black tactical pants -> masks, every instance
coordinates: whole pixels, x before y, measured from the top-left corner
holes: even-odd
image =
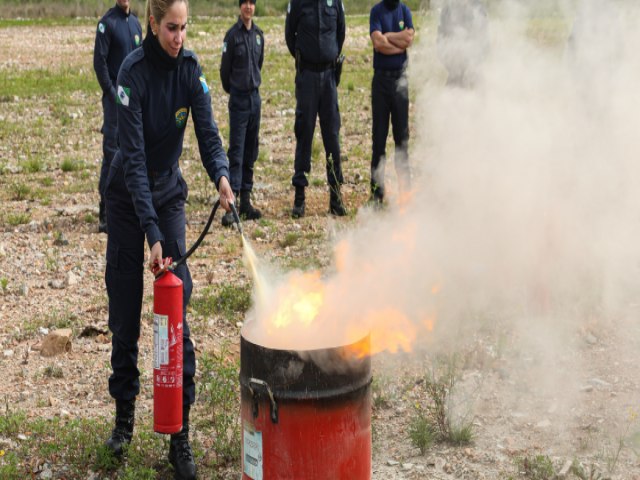
[[[145,235],[141,228],[125,183],[122,167],[113,165],[106,182],[107,221],[108,225],[107,260],[105,279],[109,301],[109,327],[112,333],[112,353],[111,358],[112,374],[109,379],[109,391],[112,397],[118,400],[132,400],[140,391],[139,374],[137,364],[143,290],[143,273],[145,257]],[[185,234],[186,222],[184,205],[187,195],[187,187],[177,167],[154,178],[149,178],[154,207],[159,218],[159,226],[164,236],[163,257],[180,258],[185,252]],[[182,263],[174,272],[183,282],[183,360],[183,404],[192,404],[195,399],[195,352],[186,318],[186,310],[192,291],[192,281],[187,265]]]
[[[230,172],[230,183],[233,191],[238,192],[242,190],[252,191],[253,185],[254,166],[258,156],[260,120],[261,116],[261,99],[258,90],[254,90],[252,93],[242,94],[231,93],[228,104],[230,136],[228,153]]]
[[[118,148],[117,131],[117,109],[115,100],[108,94],[103,94],[102,98],[103,116],[103,123],[101,131],[103,135],[103,156],[99,181],[99,190],[101,201],[104,201],[105,184],[109,171],[111,163]]]

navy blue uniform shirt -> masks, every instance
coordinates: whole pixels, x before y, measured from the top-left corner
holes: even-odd
[[[296,50],[300,50],[300,56],[303,61],[316,64],[334,62],[342,50],[345,38],[346,29],[344,8],[341,0],[290,0],[285,23],[285,37],[288,49],[294,58]]]
[[[372,8],[370,14],[370,35],[375,31],[379,31],[383,34],[390,32],[400,32],[406,29],[414,29],[411,12],[405,4],[401,3],[394,9],[390,10],[385,6],[383,0]],[[401,54],[387,55],[382,54],[374,50],[374,60],[373,65],[374,69],[385,70],[399,70],[403,68],[407,60],[407,55],[406,51]]]
[[[123,61],[130,52],[141,45],[142,35],[142,29],[137,17],[131,13],[127,13],[117,5],[107,11],[98,24],[95,42],[93,62],[98,81],[104,93],[109,94],[114,101],[116,93],[115,86],[119,69]]]
[[[247,30],[240,17],[237,23],[227,31],[224,39],[220,71],[220,76],[223,88],[228,93],[234,92],[247,93],[259,88],[261,81],[261,70],[264,58],[264,36],[262,31],[253,21],[251,29]]]
[[[152,172],[161,172],[176,167],[181,154],[186,123],[191,110],[202,162],[209,176],[217,186],[222,175],[229,178],[228,161],[222,146],[217,126],[213,118],[209,89],[196,56],[192,51],[184,50],[183,59],[174,70],[167,70],[155,65],[145,54],[144,48],[140,48],[131,53],[122,64],[117,82],[118,130],[120,149],[114,160],[114,166],[121,162],[124,169],[125,181],[132,198],[135,210],[149,245],[164,240],[158,225],[158,218],[153,206],[148,174]]]

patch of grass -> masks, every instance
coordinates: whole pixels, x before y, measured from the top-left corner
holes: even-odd
[[[69,158],[65,158],[61,163],[60,168],[63,172],[72,172],[77,171],[83,168],[83,167],[82,163],[73,159]]]
[[[11,185],[12,200],[19,201],[27,199],[31,193],[31,188],[27,185],[23,183],[15,183]]]
[[[434,432],[433,425],[426,416],[419,412],[418,414],[414,416],[409,427],[409,437],[413,446],[418,448],[423,456],[428,449],[434,442],[436,438],[436,433]]]
[[[85,223],[90,224],[96,223],[96,218],[92,213],[89,213],[85,214],[83,219]]]
[[[54,183],[54,179],[51,177],[48,176],[41,179],[41,182],[42,186],[49,187],[53,185]]]
[[[7,223],[12,226],[16,226],[29,223],[31,219],[30,213],[17,213],[15,214],[8,214],[6,218]]]
[[[58,366],[52,365],[48,365],[44,370],[43,375],[48,378],[63,378],[64,376],[64,372],[62,368]]]
[[[38,69],[6,71],[0,82],[0,90],[5,95],[23,97],[28,97],[40,94],[44,92],[52,92],[63,94],[78,91],[90,93],[98,90],[97,80],[92,69],[81,69],[66,67],[58,70]],[[66,115],[67,121],[71,119]]]
[[[238,415],[239,393],[239,385],[237,380],[239,373],[239,365],[237,360],[232,359],[225,344],[220,353],[216,355],[203,354],[200,360],[201,379],[198,383],[199,395],[199,402],[204,403],[204,408],[210,415],[200,420],[200,426],[211,429],[213,442],[213,450],[216,454],[215,465],[226,465],[236,461],[239,457],[241,448],[240,441],[241,435]]]
[[[283,239],[279,241],[280,246],[283,248],[294,246],[297,243],[301,236],[300,233],[296,232],[288,232]]]
[[[538,455],[531,457],[526,457],[518,458],[516,462],[520,475],[530,480],[551,480],[556,477],[552,461],[547,455]]]
[[[239,317],[243,317],[251,305],[251,289],[250,285],[221,284],[216,288],[210,287],[205,290],[203,294],[192,299],[190,303],[191,308],[197,313],[205,317],[212,317],[217,314],[229,321],[232,321]]]
[[[266,234],[263,230],[259,228],[255,228],[251,234],[252,239],[266,238]]]
[[[451,399],[457,382],[459,378],[459,358],[454,355],[440,360],[440,364],[422,379],[426,395],[426,402],[417,405],[418,417],[422,417],[429,423],[436,440],[456,445],[468,445],[474,440],[474,434],[472,421],[466,417],[454,419],[452,408],[453,403]]]
[[[44,166],[43,162],[40,158],[32,157],[22,163],[23,170],[29,173],[37,173],[43,170]]]
[[[7,291],[9,281],[8,280],[6,277],[1,277],[0,280],[0,287],[4,293],[5,292]]]

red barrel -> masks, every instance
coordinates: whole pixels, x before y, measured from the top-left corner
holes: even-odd
[[[242,473],[242,480],[369,480],[371,476],[371,365],[369,356],[355,359],[348,346],[306,351],[300,356],[296,352],[266,348],[252,343],[241,337],[241,365]],[[370,341],[368,337],[357,343]]]
[[[170,272],[166,272],[154,281],[154,321],[153,325],[154,345],[153,357],[154,363],[154,432],[170,434],[179,432],[182,428],[183,359],[183,283],[177,276]]]

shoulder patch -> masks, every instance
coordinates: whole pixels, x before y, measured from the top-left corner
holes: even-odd
[[[223,46],[222,51],[223,54],[227,52],[227,42],[225,42],[227,41],[223,42]]]
[[[140,37],[137,33],[134,37],[135,45],[138,46],[140,45]]]
[[[175,115],[175,119],[177,128],[183,128],[185,125],[187,120],[188,114],[188,109],[183,107],[176,111]]]
[[[117,92],[117,103],[120,104],[124,106],[129,106],[130,98],[130,87],[124,87],[120,85],[118,85]]]
[[[261,37],[260,35],[256,35],[256,42],[258,46],[260,46],[262,42]]]
[[[291,10],[291,2],[289,2],[287,8],[287,13],[290,14]]]
[[[209,93],[209,89],[204,74],[202,74],[199,78],[201,84],[204,92],[205,94]]]
[[[98,29],[100,33],[104,34],[105,32],[105,24],[101,22],[98,25]]]

